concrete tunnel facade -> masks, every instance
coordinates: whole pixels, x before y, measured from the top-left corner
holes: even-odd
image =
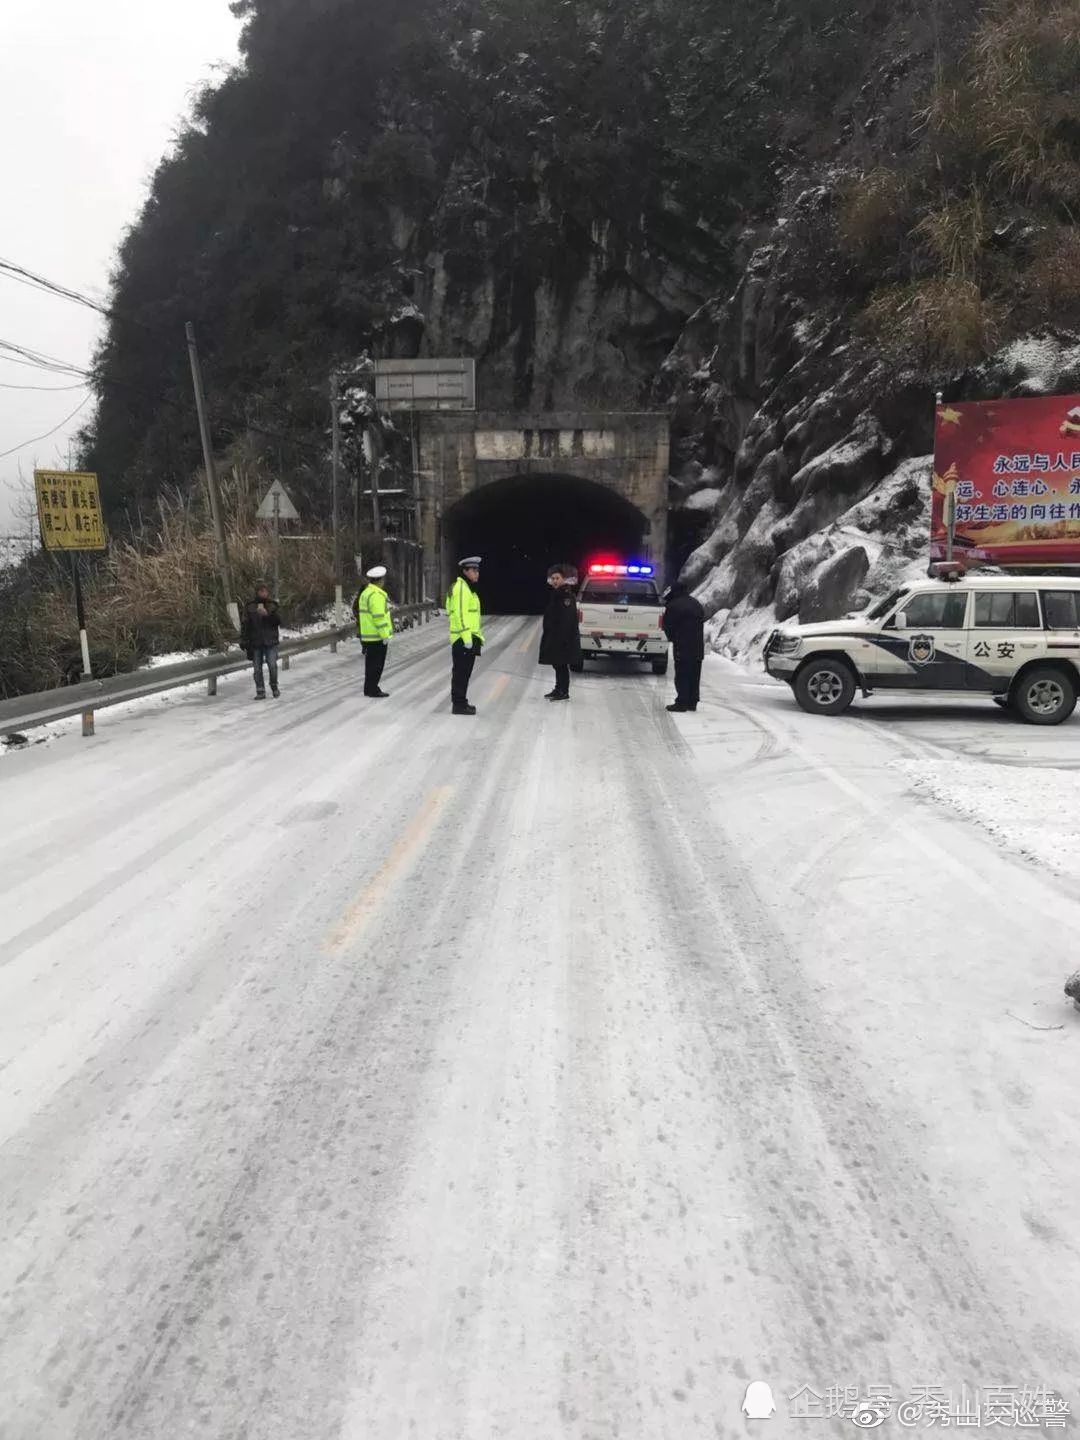
[[[433,412],[416,417],[426,593],[439,599],[451,581],[459,554],[475,551],[484,555],[483,595],[486,610],[525,613],[542,607],[546,566],[562,561],[578,564],[599,551],[633,554],[654,564],[661,580],[666,548],[670,424],[666,414],[650,412],[519,414]]]

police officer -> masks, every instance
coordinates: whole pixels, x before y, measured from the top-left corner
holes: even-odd
[[[676,701],[665,708],[674,713],[696,712],[700,694],[700,677],[704,656],[704,630],[705,614],[702,606],[690,593],[688,586],[680,582],[671,586],[666,597],[666,607],[662,617],[662,626],[674,649]]]
[[[389,611],[389,603],[384,583],[387,572],[386,566],[378,565],[368,570],[365,575],[369,583],[358,595],[353,608],[358,622],[358,632],[365,659],[364,695],[370,698],[388,698],[388,693],[381,689],[380,683],[386,660],[389,641],[393,634],[393,626]]]
[[[452,658],[451,698],[453,715],[476,715],[476,707],[468,703],[468,685],[475,663],[484,642],[481,626],[481,604],[476,588],[479,578],[480,556],[469,556],[458,561],[459,573],[447,597],[447,605]]]
[[[572,588],[577,579],[573,567],[562,564],[550,567],[546,580],[552,592],[544,613],[539,656],[539,663],[553,666],[555,674],[554,688],[545,697],[550,701],[569,701],[570,672],[572,667],[580,665],[582,657],[576,600]]]

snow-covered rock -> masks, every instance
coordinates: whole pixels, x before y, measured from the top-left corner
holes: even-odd
[[[720,653],[742,657],[780,620],[830,618],[865,606],[873,596],[925,571],[927,562],[935,396],[929,383],[899,383],[863,349],[853,344],[844,315],[808,311],[789,269],[796,262],[790,229],[817,224],[831,192],[820,186],[801,195],[789,210],[789,222],[756,239],[738,288],[726,302],[711,300],[694,315],[665,364],[661,391],[674,405],[675,508],[679,535],[692,537],[682,574],[706,608],[709,640]],[[986,364],[957,379],[948,396],[955,400],[1080,390],[1080,341],[1048,333],[1010,344]]]

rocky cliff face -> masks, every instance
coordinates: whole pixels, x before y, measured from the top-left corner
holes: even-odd
[[[732,296],[705,304],[693,317],[663,366],[663,390],[674,406],[674,529],[691,548],[682,572],[706,607],[712,644],[723,653],[739,655],[751,650],[777,621],[826,619],[863,606],[905,574],[923,572],[927,551],[935,394],[917,379],[899,380],[853,339],[848,316],[841,309],[811,308],[799,297],[807,240],[832,203],[827,187],[806,191],[770,233],[748,236],[745,272]],[[946,397],[955,400],[1080,390],[1080,344],[1075,336],[1046,334],[1009,346],[985,365],[954,378]]]
[[[688,266],[677,267],[644,245],[633,251],[612,244],[607,229],[596,224],[587,235],[567,233],[556,263],[531,264],[527,250],[502,266],[492,264],[476,275],[469,257],[444,247],[437,236],[421,261],[422,288],[416,330],[402,353],[467,354],[478,357],[478,385],[484,410],[634,409],[642,406],[651,382],[686,322],[708,296],[711,277]]]

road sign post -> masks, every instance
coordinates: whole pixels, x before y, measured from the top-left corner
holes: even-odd
[[[260,503],[255,515],[260,519],[270,519],[272,523],[273,559],[273,581],[275,598],[280,599],[280,520],[298,520],[299,513],[280,480],[275,480]]]
[[[273,498],[273,593],[276,598],[280,598],[280,496],[274,493]]]
[[[78,556],[82,552],[104,551],[107,543],[101,511],[98,477],[95,473],[82,472],[34,470],[38,517],[43,547],[49,551],[68,552],[73,585],[83,678],[92,676],[84,600]]]

